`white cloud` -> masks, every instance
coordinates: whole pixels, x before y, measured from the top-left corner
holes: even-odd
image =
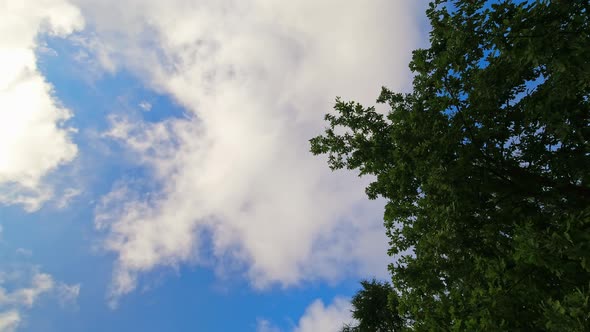
[[[79,284],[68,285],[63,283],[60,283],[57,288],[57,296],[59,301],[62,306],[75,306],[80,293],[81,285]]]
[[[138,106],[144,111],[149,112],[152,108],[152,104],[146,101],[143,101],[138,104]]]
[[[264,0],[234,1],[101,1],[77,0],[93,29],[107,70],[124,67],[140,76],[149,87],[168,94],[190,112],[191,118],[170,119],[154,124],[133,122],[123,118],[113,118],[113,129],[106,135],[124,142],[142,163],[153,172],[147,181],[161,184],[161,190],[144,194],[124,184],[114,188],[97,209],[97,225],[108,232],[105,248],[118,254],[114,275],[113,297],[135,289],[138,275],[160,266],[173,266],[200,258],[198,249],[203,246],[203,231],[211,235],[212,251],[217,260],[241,263],[254,286],[261,287],[276,283],[286,286],[313,279],[336,280],[350,274],[382,276],[386,274],[386,239],[382,225],[382,202],[367,202],[362,189],[366,183],[349,174],[329,172],[324,159],[309,155],[308,139],[322,132],[324,113],[330,110],[336,95],[372,104],[383,84],[396,89],[407,88],[411,78],[407,66],[411,50],[421,45],[423,38],[420,23],[424,2],[378,0],[364,1],[308,0],[291,2]]]
[[[265,319],[259,319],[257,320],[257,324],[256,331],[259,332],[281,332],[281,331],[278,327],[274,326],[271,322]]]
[[[37,0],[33,1],[15,0],[3,1],[0,16],[0,203],[9,204],[21,204],[29,211],[38,209],[43,202],[52,196],[51,188],[43,184],[41,180],[49,172],[70,161],[76,156],[77,148],[71,141],[70,134],[73,129],[64,127],[64,121],[71,117],[71,112],[61,106],[53,94],[52,87],[44,78],[37,68],[35,52],[39,45],[37,37],[41,34],[63,37],[82,28],[84,22],[78,9],[64,0]]]
[[[82,192],[82,190],[75,188],[66,188],[59,199],[57,199],[55,204],[58,209],[62,209],[66,208],[75,197],[79,196]]]
[[[80,291],[80,284],[70,285],[57,281],[49,274],[40,272],[38,268],[34,267],[21,267],[14,268],[3,268],[0,272],[0,332],[16,330],[18,326],[23,320],[23,313],[35,306],[41,297],[55,297],[63,306],[70,305],[74,306]]]
[[[351,304],[346,299],[340,298],[335,298],[329,306],[325,306],[321,300],[316,300],[306,309],[304,314],[300,319],[297,326],[292,332],[314,332],[318,331],[333,332],[338,332],[346,324],[352,323],[353,321],[351,314]]]
[[[44,273],[35,273],[32,279],[30,287],[19,288],[10,292],[0,286],[0,306],[22,306],[30,308],[35,303],[39,296],[52,290],[54,286],[53,278],[49,275]]]
[[[15,310],[12,310],[4,312],[0,312],[0,332],[8,332],[15,331],[19,324],[21,320],[21,318],[19,312]]]
[[[296,326],[289,329],[289,331],[296,332],[314,332],[318,331],[329,332],[339,332],[346,324],[350,324],[354,325],[355,321],[352,317],[351,311],[352,307],[348,299],[337,297],[333,299],[332,303],[326,306],[321,299],[315,300],[306,308],[304,313],[300,318]],[[257,332],[281,332],[281,329],[268,320],[259,318],[257,321]]]
[[[32,256],[33,253],[32,250],[24,248],[17,248],[15,253],[21,256],[28,257]]]

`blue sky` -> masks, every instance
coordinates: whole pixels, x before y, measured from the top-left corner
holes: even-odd
[[[350,320],[348,300],[362,278],[387,278],[387,242],[381,221],[383,202],[366,200],[363,189],[368,180],[345,172],[331,173],[322,157],[310,156],[307,140],[323,130],[323,114],[329,112],[336,96],[372,104],[383,84],[395,90],[408,90],[412,78],[407,68],[412,49],[424,46],[427,36],[424,1],[300,1],[292,3],[268,0],[231,1],[183,0],[161,1],[9,0],[0,14],[0,331],[331,331]]]

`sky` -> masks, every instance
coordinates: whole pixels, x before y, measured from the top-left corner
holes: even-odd
[[[424,12],[426,1],[246,0],[4,0],[0,2],[0,331],[231,331],[286,332],[334,331],[351,320],[349,299],[358,289],[361,278],[387,279],[387,244],[382,218],[384,201],[369,201],[363,191],[369,180],[347,171],[330,172],[324,156],[311,156],[308,140],[324,131],[323,114],[331,112],[336,96],[373,106],[382,86],[398,91],[410,91],[412,75],[408,68],[412,50],[426,45],[429,29]]]

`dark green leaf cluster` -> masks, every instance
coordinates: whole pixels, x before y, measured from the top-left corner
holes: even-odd
[[[398,300],[397,293],[394,292],[390,284],[385,282],[380,282],[374,280],[361,282],[362,289],[352,298],[352,317],[359,322],[357,325],[346,325],[340,332],[392,332],[401,331],[404,322],[397,312]]]
[[[383,116],[373,108],[337,99],[335,113],[325,116],[330,126],[324,135],[311,139],[312,153],[328,155],[331,169],[357,169],[362,174],[376,177],[366,190],[370,198],[383,197],[387,199],[384,219],[390,241],[390,254],[403,257],[390,266],[394,288],[401,293],[398,309],[407,329],[423,331],[590,331],[590,1],[473,1],[434,1],[427,12],[432,25],[429,48],[414,51],[410,67],[415,74],[412,93],[402,94],[383,89],[377,102],[390,104],[390,112]]]

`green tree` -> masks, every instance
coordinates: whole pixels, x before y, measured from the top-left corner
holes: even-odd
[[[403,320],[399,315],[397,310],[398,300],[397,295],[389,283],[385,282],[380,282],[374,280],[361,282],[362,289],[352,298],[352,317],[358,321],[358,325],[347,325],[340,332],[392,332],[401,331],[403,324]]]
[[[590,126],[590,1],[465,1],[434,1],[426,12],[432,25],[429,48],[414,51],[410,68],[415,74],[412,92],[404,94],[383,89],[377,102],[389,104],[391,110],[385,115],[370,107],[337,99],[334,112],[325,116],[329,126],[324,134],[310,140],[313,154],[328,154],[331,169],[354,169],[375,179],[366,189],[369,198],[387,198],[384,219],[391,246],[388,254],[402,256],[390,268],[393,285],[400,294],[398,310],[410,331],[590,331]]]

